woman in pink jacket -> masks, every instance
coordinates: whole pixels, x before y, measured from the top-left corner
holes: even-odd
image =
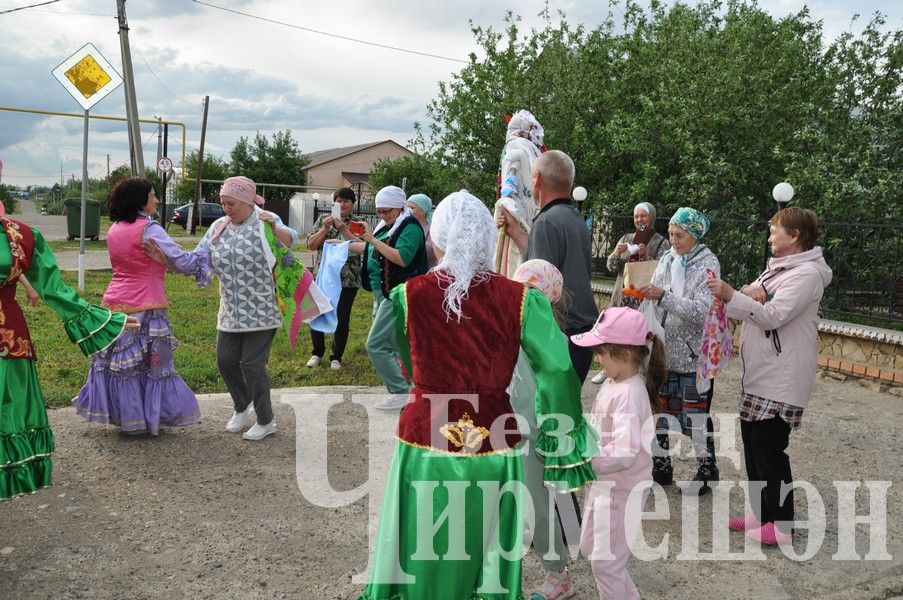
[[[753,513],[729,519],[729,528],[735,531],[745,531],[748,537],[768,545],[791,542],[794,517],[794,502],[791,490],[781,504],[781,486],[793,481],[787,449],[790,431],[800,426],[802,414],[810,398],[816,373],[818,308],[825,288],[831,281],[832,272],[824,260],[821,248],[814,246],[818,233],[818,219],[812,211],[798,207],[788,207],[777,212],[771,220],[769,241],[773,257],[760,277],[737,293],[723,281],[717,278],[707,282],[711,292],[727,304],[729,318],[744,321],[740,338],[743,369],[740,409],[741,429],[748,481],[765,483],[759,496],[751,499]]]
[[[152,217],[156,210],[157,200],[152,182],[142,177],[131,177],[116,184],[107,198],[110,219],[114,222],[107,233],[107,243],[113,274],[103,298],[102,306],[136,317],[140,324],[140,330],[125,333],[106,351],[93,355],[87,381],[73,401],[76,411],[88,421],[115,425],[125,434],[158,436],[162,427],[181,427],[196,423],[200,416],[198,402],[193,392],[175,370],[172,352],[178,345],[169,320],[169,303],[165,292],[164,281],[167,269],[145,253],[149,243],[154,245],[166,256],[169,269],[203,280],[209,267],[208,254],[184,251]]]

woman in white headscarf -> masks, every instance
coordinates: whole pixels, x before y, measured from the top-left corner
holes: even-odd
[[[382,410],[395,410],[403,407],[407,399],[408,386],[399,366],[391,303],[387,301],[391,290],[413,277],[427,272],[428,268],[423,228],[407,206],[407,198],[404,190],[395,186],[388,186],[379,190],[375,198],[376,209],[381,221],[371,234],[369,223],[364,223],[364,233],[359,236],[351,235],[345,222],[340,224],[339,232],[352,241],[349,250],[363,255],[361,277],[362,287],[373,293],[373,319],[366,346],[373,367],[385,385],[390,396],[376,406]]]
[[[581,414],[580,383],[570,363],[567,344],[556,323],[549,301],[542,293],[492,272],[496,227],[487,206],[464,190],[444,198],[435,211],[430,232],[439,262],[436,268],[395,288],[391,293],[400,354],[412,379],[410,398],[399,419],[396,448],[389,474],[370,580],[360,600],[456,600],[479,597],[521,599],[521,527],[524,495],[521,455],[523,447],[506,390],[522,348],[536,379],[536,413],[542,423],[535,445],[545,458],[544,480],[559,490],[573,490],[593,480],[588,427]],[[430,540],[428,548],[448,548],[442,559],[420,546],[423,537]],[[448,515],[445,525],[434,531],[435,515]],[[555,413],[557,419],[541,419]]]
[[[643,202],[636,205],[633,212],[633,219],[635,231],[623,235],[619,240],[614,249],[607,259],[608,270],[618,275],[618,280],[615,285],[615,293],[618,298],[612,297],[612,306],[619,306],[625,263],[638,261],[655,260],[661,258],[670,248],[670,244],[666,238],[655,231],[656,209],[651,203]]]
[[[635,206],[633,213],[633,219],[635,231],[623,235],[619,240],[614,249],[607,259],[607,268],[617,276],[613,289],[610,306],[621,306],[624,286],[625,265],[630,262],[653,260],[661,259],[670,249],[670,243],[665,237],[655,231],[656,209],[650,202],[641,202]],[[594,383],[599,384],[604,382],[606,378],[605,373],[601,371],[590,380]]]

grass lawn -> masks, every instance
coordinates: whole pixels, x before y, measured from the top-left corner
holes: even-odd
[[[215,361],[216,319],[219,297],[217,280],[209,289],[199,289],[192,278],[168,273],[166,283],[174,332],[181,345],[175,350],[175,367],[195,393],[226,392]],[[381,385],[380,380],[371,367],[365,348],[366,337],[371,323],[372,295],[364,291],[359,291],[353,308],[349,339],[340,371],[331,371],[327,365],[310,370],[304,366],[310,355],[309,330],[305,325],[299,334],[298,345],[294,351],[289,348],[287,335],[281,330],[274,341],[269,363],[272,388],[329,385]],[[20,285],[19,300],[23,307],[38,357],[38,373],[47,404],[51,406],[65,406],[77,394],[87,375],[88,360],[68,338],[57,315],[42,303],[33,308],[26,305]],[[105,272],[87,272],[84,297],[98,304],[111,275]],[[76,287],[77,273],[63,273],[64,280],[71,286]],[[327,357],[332,337],[327,335]]]

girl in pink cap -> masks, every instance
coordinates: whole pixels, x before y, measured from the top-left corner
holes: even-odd
[[[586,496],[580,547],[582,553],[589,559],[600,598],[619,599],[640,598],[639,594],[626,568],[631,543],[639,529],[641,512],[651,477],[652,460],[649,450],[654,432],[652,417],[660,388],[666,377],[664,342],[648,331],[645,319],[638,311],[623,307],[604,309],[591,331],[570,337],[576,345],[593,348],[599,364],[608,377],[598,392],[590,418],[600,437],[600,454],[591,461],[597,479]],[[641,493],[630,494],[637,486],[647,488]]]

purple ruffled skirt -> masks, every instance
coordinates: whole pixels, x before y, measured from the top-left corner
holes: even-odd
[[[200,417],[197,398],[174,368],[173,351],[179,343],[173,334],[166,309],[155,309],[130,314],[139,320],[141,327],[137,332],[124,332],[109,349],[91,356],[89,375],[86,382],[73,402],[77,413],[89,421],[116,425],[126,432],[147,430],[151,435],[158,435],[161,427],[180,427],[196,423]]]

